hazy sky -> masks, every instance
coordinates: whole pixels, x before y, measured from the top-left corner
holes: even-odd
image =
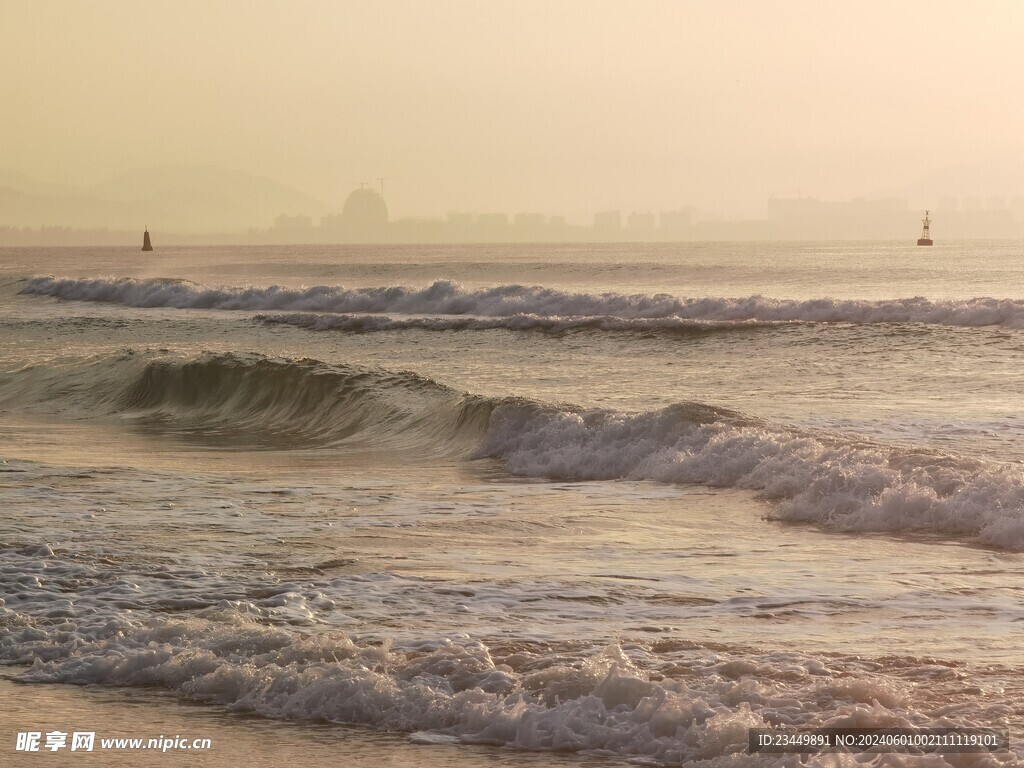
[[[847,197],[897,190],[950,166],[966,164],[980,187],[990,183],[993,194],[1024,194],[1024,184],[1015,190],[1024,141],[1024,2],[704,1],[523,1],[167,0],[0,0],[0,163],[48,181],[89,184],[137,167],[165,162],[212,164],[274,177],[337,205],[358,182],[394,175],[385,188],[393,215],[442,214],[449,209],[562,212],[580,218],[602,208],[657,210],[693,203],[714,211],[757,214],[769,194]]]

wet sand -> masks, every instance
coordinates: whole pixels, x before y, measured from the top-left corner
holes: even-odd
[[[92,766],[96,768],[193,766],[200,767],[245,766],[249,768],[368,766],[387,766],[395,768],[453,768],[521,766],[528,768],[558,767],[581,768],[622,765],[622,761],[572,755],[533,753],[480,746],[413,743],[413,737],[336,724],[276,721],[183,702],[161,691],[83,686],[24,684],[0,677],[0,766]],[[37,753],[15,751],[18,731],[54,731],[96,731],[96,743],[93,752],[42,749]],[[100,738],[210,738],[211,750],[171,750],[166,752],[100,749]]]

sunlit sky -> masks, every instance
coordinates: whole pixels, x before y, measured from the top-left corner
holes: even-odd
[[[402,1],[130,0],[3,1],[0,17],[1,164],[53,183],[90,184],[141,166],[172,161],[215,165],[272,177],[336,205],[361,182],[387,176],[388,203],[395,215],[437,215],[449,210],[547,211],[582,217],[600,209],[657,210],[692,204],[728,215],[757,215],[768,196],[808,195],[835,199],[920,189],[960,174],[974,186],[963,194],[1024,194],[1020,179],[1024,123],[1024,2],[837,2],[696,0],[692,2],[417,0]]]

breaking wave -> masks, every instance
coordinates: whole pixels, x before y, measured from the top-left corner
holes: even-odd
[[[256,354],[210,353],[186,359],[130,352],[113,359],[103,357],[72,368],[32,367],[0,378],[0,404],[41,407],[75,417],[117,416],[150,429],[164,429],[202,439],[250,448],[298,448],[346,445],[372,449],[420,451],[430,447],[432,456],[453,456],[469,452],[484,432],[492,406],[486,399],[462,394],[415,373],[382,371],[305,359],[275,359]]]
[[[500,745],[517,749],[576,752],[676,765],[704,759],[721,766],[838,765],[829,757],[747,755],[747,728],[996,726],[1014,718],[1011,703],[993,699],[989,685],[965,689],[962,667],[911,656],[878,659],[700,644],[672,638],[607,645],[601,639],[544,640],[478,638],[462,633],[369,641],[320,624],[299,628],[286,619],[301,606],[335,606],[322,591],[330,582],[294,583],[255,573],[231,574],[127,563],[122,567],[66,555],[45,545],[0,546],[0,578],[16,586],[0,602],[0,665],[20,665],[19,682],[163,688],[184,699],[279,719],[356,724],[409,733],[414,742]],[[934,757],[928,765],[994,766],[1017,758],[1014,753]],[[883,765],[914,764],[914,759],[889,755]],[[166,615],[167,604],[178,602],[174,616]]]
[[[583,655],[525,643],[502,647],[465,637],[441,638],[400,647],[360,643],[340,633],[305,636],[254,622],[229,606],[205,613],[216,617],[80,620],[63,619],[58,632],[9,610],[4,618],[2,658],[33,665],[18,678],[25,682],[162,687],[183,698],[273,718],[358,724],[409,733],[414,743],[485,744],[535,751],[579,752],[677,765],[697,760],[724,760],[723,765],[835,765],[828,756],[801,761],[798,757],[746,755],[748,729],[771,727],[836,727],[991,726],[991,712],[969,699],[952,712],[941,692],[957,695],[949,670],[918,661],[915,672],[935,691],[930,702],[921,702],[914,682],[882,671],[865,673],[863,664],[784,653],[732,658],[718,651],[709,662],[670,653],[661,662],[679,677],[646,671],[617,646]],[[959,765],[999,765],[1008,755],[972,755]],[[902,765],[915,759],[894,757],[887,764]],[[959,763],[935,760],[936,767]]]
[[[303,312],[473,315],[487,317],[530,315],[545,317],[613,317],[623,319],[675,318],[680,320],[719,321],[893,323],[921,323],[958,326],[988,326],[1024,327],[1024,300],[985,298],[934,300],[921,297],[880,300],[844,300],[825,298],[810,300],[775,299],[758,296],[739,298],[682,298],[664,294],[575,293],[541,286],[508,285],[482,289],[468,289],[450,280],[439,280],[424,288],[396,286],[375,288],[346,288],[338,286],[319,286],[307,288],[267,287],[211,287],[175,279],[60,279],[50,276],[27,279],[20,292],[72,300],[111,302],[134,307],[154,307]]]
[[[506,403],[494,410],[480,455],[500,457],[511,473],[565,480],[647,480],[671,483],[692,483],[753,490],[772,503],[772,519],[813,523],[838,531],[917,532],[947,536],[1004,548],[1024,550],[1024,467],[862,441],[848,435],[786,428],[699,404],[682,404],[636,415],[612,411],[573,411],[527,404]]]
[[[478,331],[500,329],[515,331],[537,331],[551,333],[563,333],[575,331],[613,331],[647,333],[695,334],[717,331],[773,326],[777,323],[757,321],[719,321],[689,320],[675,317],[659,318],[625,318],[610,316],[578,317],[544,316],[533,314],[517,314],[506,317],[393,317],[381,315],[291,313],[290,314],[256,315],[255,319],[268,324],[288,325],[316,331],[333,330],[360,333],[407,330],[446,331]]]
[[[72,368],[29,368],[0,378],[0,404],[41,407],[81,416],[112,415],[137,423],[251,448],[345,447],[363,451],[389,450],[429,460],[440,457],[488,457],[500,460],[511,474],[562,480],[644,480],[753,490],[772,503],[770,518],[811,523],[841,531],[920,532],[1024,551],[1024,467],[862,440],[853,435],[787,427],[699,403],[682,403],[659,410],[635,413],[548,404],[520,398],[490,398],[461,393],[423,376],[307,360],[274,359],[252,354],[210,354],[184,359],[141,353],[101,359]]]

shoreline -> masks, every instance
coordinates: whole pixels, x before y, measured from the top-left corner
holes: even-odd
[[[339,765],[382,766],[397,768],[466,768],[479,766],[537,768],[607,768],[625,763],[619,760],[562,753],[525,752],[486,746],[414,742],[411,735],[338,724],[273,720],[178,699],[160,690],[15,682],[10,675],[12,667],[0,672],[0,763],[7,765],[83,765],[106,768],[189,765],[204,768],[244,765],[248,768],[275,768],[298,765],[308,768],[335,768]],[[210,739],[210,750],[171,750],[162,752],[133,749],[101,749],[100,738],[160,738]],[[93,752],[70,751],[71,736],[66,747],[56,752],[45,749],[45,732],[96,732]],[[39,752],[15,751],[17,733],[36,730],[44,734]]]

